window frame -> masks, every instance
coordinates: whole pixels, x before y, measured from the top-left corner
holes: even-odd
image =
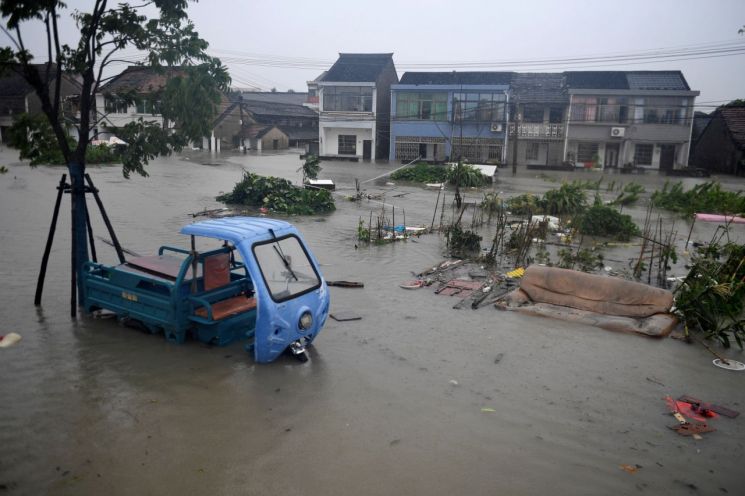
[[[356,147],[357,143],[357,135],[346,135],[338,134],[337,137],[337,153],[340,155],[357,155]],[[342,152],[342,140],[348,140],[351,138],[352,143],[350,148],[349,142],[344,144],[346,150],[352,150],[351,153]]]

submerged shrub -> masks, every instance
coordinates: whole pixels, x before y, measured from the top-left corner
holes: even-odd
[[[267,208],[272,211],[289,214],[308,215],[331,211],[335,209],[333,197],[329,191],[320,189],[305,189],[294,186],[290,181],[281,178],[260,176],[249,172],[244,172],[242,180],[237,183],[232,192],[217,196],[217,200],[225,203]]]
[[[662,190],[654,192],[651,198],[653,206],[684,214],[690,217],[697,212],[721,214],[738,214],[745,213],[745,197],[741,191],[733,192],[722,190],[720,183],[713,181],[696,185],[688,191],[684,190],[682,182],[671,183],[666,182]]]
[[[460,164],[460,166],[454,165],[447,170],[447,179],[450,184],[456,184],[456,182],[462,187],[480,187],[487,184],[488,178],[482,174],[480,170],[468,164]]]
[[[395,180],[408,181],[422,183],[435,183],[444,182],[447,177],[447,166],[429,164],[425,162],[420,162],[415,165],[398,170],[391,174],[391,179]]]
[[[627,241],[632,237],[640,234],[639,228],[633,221],[629,215],[623,214],[613,207],[596,203],[581,215],[578,224],[578,229],[581,234],[596,236],[600,236],[611,237],[619,241]]]

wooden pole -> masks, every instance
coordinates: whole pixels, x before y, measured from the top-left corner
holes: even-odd
[[[432,222],[431,224],[430,231],[434,230],[433,229],[435,219],[439,202],[440,196],[442,191],[442,187],[438,188],[438,193],[436,201],[436,204],[434,209]]]
[[[97,256],[95,247],[93,234],[92,227],[88,210],[86,208],[86,222],[88,235],[91,251],[91,257],[93,262],[97,262]]]
[[[85,177],[88,184],[102,215],[102,217],[108,230],[113,244],[117,253],[120,263],[124,263],[126,261],[120,244],[109,219],[102,202],[98,194],[98,191],[95,187],[89,175],[86,172]]]
[[[51,223],[39,273],[34,301],[34,305],[40,306],[46,271],[55,233],[62,196],[65,188],[65,183],[67,175],[63,174],[57,187],[58,191]]]

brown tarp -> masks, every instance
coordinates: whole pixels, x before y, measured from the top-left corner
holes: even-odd
[[[620,279],[565,269],[531,266],[526,270],[520,288],[508,294],[495,305],[502,310],[512,309],[529,314],[555,318],[591,325],[614,331],[633,332],[656,337],[668,335],[677,323],[677,319],[668,312],[673,302],[672,293],[666,290]]]

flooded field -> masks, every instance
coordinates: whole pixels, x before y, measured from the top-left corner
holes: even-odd
[[[745,408],[745,374],[717,369],[706,349],[670,339],[654,340],[565,322],[496,311],[493,307],[453,310],[455,299],[433,294],[432,290],[405,291],[397,284],[443,259],[445,240],[436,234],[384,246],[356,246],[356,223],[382,207],[373,202],[352,203],[339,197],[334,214],[293,219],[321,263],[325,278],[364,281],[364,289],[331,288],[332,310],[358,313],[363,319],[347,323],[329,320],[304,364],[286,356],[269,365],[257,365],[239,344],[220,349],[192,342],[179,346],[108,320],[69,317],[69,197],[63,203],[41,307],[32,305],[36,280],[62,168],[27,166],[3,149],[0,160],[10,171],[0,177],[0,333],[17,332],[24,337],[17,346],[0,350],[0,494],[38,495],[201,494],[295,495],[406,494],[532,495],[665,494],[744,494],[745,420],[717,418],[714,431],[698,441],[675,434],[662,397],[687,394],[741,411]],[[119,166],[89,168],[124,248],[149,254],[165,243],[186,247],[189,240],[177,232],[197,211],[222,207],[213,198],[239,181],[243,169],[300,181],[298,154],[212,156],[197,152],[155,161],[148,167],[150,178],[123,179]],[[416,225],[431,223],[437,192],[373,179],[401,165],[324,161],[321,178],[334,178],[339,194],[353,194],[356,178],[370,194],[385,193],[385,203],[396,205],[396,221]],[[600,173],[586,171],[537,173],[523,169],[515,176],[503,168],[493,189],[506,195],[526,192],[543,193],[563,178],[596,179]],[[608,180],[641,181],[649,192],[663,184],[666,178],[648,174],[629,177],[608,174]],[[629,247],[605,254],[609,265],[620,270],[639,249]],[[708,241],[715,227],[697,222],[691,239]],[[667,213],[666,223],[675,221],[684,244],[690,225]],[[114,263],[114,250],[99,242],[99,260]],[[109,238],[96,210],[92,212],[95,234]],[[743,179],[720,178],[728,189],[745,189]],[[646,209],[641,205],[627,210],[641,224]],[[481,200],[482,191],[467,190],[466,201]],[[718,351],[744,362],[741,350]],[[745,231],[740,225],[732,235],[743,243]],[[688,186],[703,180],[684,179]]]

